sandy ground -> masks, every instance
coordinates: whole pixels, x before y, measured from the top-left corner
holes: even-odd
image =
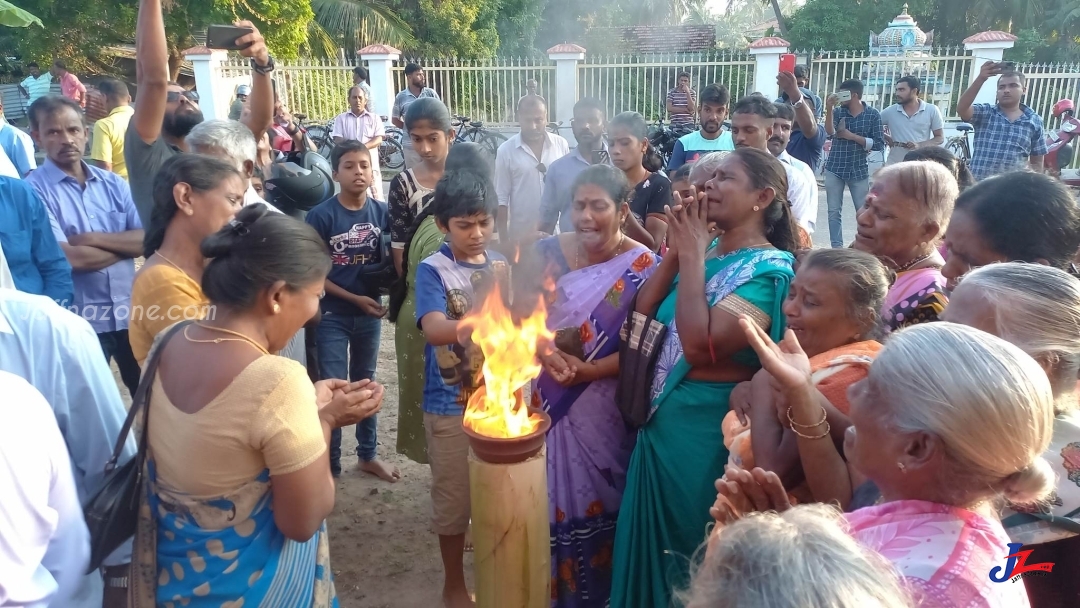
[[[430,530],[430,468],[416,463],[395,452],[398,414],[397,366],[394,345],[394,325],[384,321],[376,380],[386,386],[385,400],[379,418],[379,458],[397,465],[403,478],[393,485],[355,469],[355,428],[343,428],[343,474],[338,480],[335,508],[328,521],[332,564],[341,608],[436,608],[441,605],[442,570],[437,538]],[[130,404],[130,396],[113,365],[113,371],[126,404]],[[466,577],[472,588],[471,554],[466,554]]]
[[[342,608],[434,608],[441,605],[442,570],[437,538],[430,530],[430,468],[416,463],[395,452],[398,415],[397,365],[393,340],[394,326],[384,321],[376,380],[386,385],[386,393],[379,419],[379,457],[399,467],[403,479],[392,484],[356,470],[354,426],[343,430],[343,473],[338,482],[335,509],[329,519],[331,561]],[[466,556],[466,576],[471,586],[471,554]]]

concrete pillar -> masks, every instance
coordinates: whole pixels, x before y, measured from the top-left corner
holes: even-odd
[[[561,121],[564,128],[568,128],[573,117],[573,109],[578,97],[578,64],[585,59],[586,49],[578,45],[570,43],[562,43],[547,50],[548,57],[556,63],[556,97],[554,106],[555,112],[555,121]]]
[[[185,50],[183,54],[184,58],[192,63],[195,80],[200,99],[199,105],[206,119],[227,119],[233,93],[228,82],[220,76],[221,66],[227,59],[227,52],[223,50],[214,50],[204,46],[197,46]]]
[[[372,44],[357,52],[362,60],[367,61],[375,113],[381,116],[391,117],[394,100],[397,93],[393,78],[393,63],[401,58],[401,51],[391,46],[380,44]]]
[[[774,37],[766,37],[753,42],[750,46],[748,52],[755,60],[753,91],[761,94],[771,100],[776,99],[779,95],[779,89],[776,80],[780,70],[780,56],[788,52],[790,43],[782,38]],[[733,92],[733,97],[742,95],[747,92]]]
[[[969,85],[975,81],[983,65],[988,62],[1002,62],[1004,50],[1014,47],[1017,37],[1009,33],[998,31],[988,31],[971,36],[964,40],[965,50],[972,52],[972,61],[969,78]],[[975,103],[996,104],[996,91],[998,76],[991,78],[984,83],[976,98]]]

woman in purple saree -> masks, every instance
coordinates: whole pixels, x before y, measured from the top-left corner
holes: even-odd
[[[613,540],[634,437],[624,424],[615,401],[619,333],[637,289],[652,272],[658,261],[648,248],[626,237],[620,229],[629,211],[626,201],[631,189],[624,176],[609,166],[595,166],[584,171],[574,184],[572,214],[576,230],[537,242],[536,251],[556,289],[548,308],[548,327],[556,333],[555,352],[544,357],[545,370],[534,384],[533,403],[548,412],[553,422],[547,437],[547,458],[552,561],[552,606],[563,608],[604,607],[610,594]]]

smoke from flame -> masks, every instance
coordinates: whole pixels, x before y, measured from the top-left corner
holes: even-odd
[[[484,386],[475,392],[469,400],[464,415],[464,424],[481,435],[498,438],[513,438],[525,436],[535,431],[541,422],[540,416],[529,412],[524,402],[521,389],[540,374],[542,367],[536,356],[538,343],[550,341],[554,336],[546,327],[546,311],[542,297],[537,300],[537,305],[529,315],[516,322],[504,302],[501,289],[495,288],[490,290],[481,307],[462,320],[462,327],[471,329],[471,339],[481,350],[485,357],[483,368]]]

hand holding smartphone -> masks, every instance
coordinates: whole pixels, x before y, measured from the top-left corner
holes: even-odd
[[[842,103],[845,102],[849,102],[851,99],[851,92],[847,90],[841,90],[837,91],[835,95],[837,100]]]
[[[796,65],[796,55],[792,54],[784,54],[780,56],[780,62],[779,71],[782,73],[792,73],[793,75]]]
[[[253,28],[228,25],[211,25],[207,27],[206,46],[212,49],[233,50],[241,50],[247,48],[251,43],[243,45],[239,45],[235,42],[240,38],[253,33]]]

